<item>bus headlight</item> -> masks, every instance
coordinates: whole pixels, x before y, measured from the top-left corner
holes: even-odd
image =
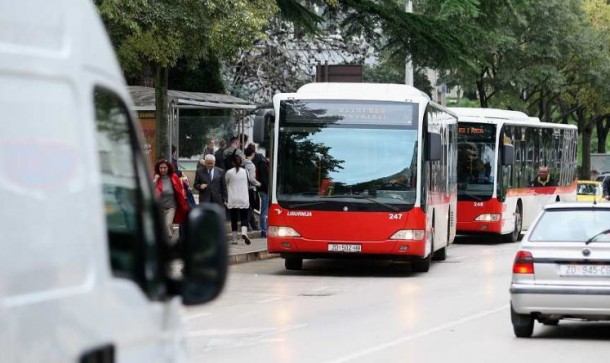
[[[399,230],[390,237],[390,239],[395,240],[421,240],[424,238],[425,232],[424,230]]]
[[[480,215],[475,219],[476,221],[487,222],[496,222],[500,221],[501,215],[499,214],[483,214],[481,215]]]
[[[269,237],[299,237],[301,236],[297,231],[290,227],[280,226],[268,226],[267,235]]]

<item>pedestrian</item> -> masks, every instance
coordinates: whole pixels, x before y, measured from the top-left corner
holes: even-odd
[[[232,157],[234,167],[226,171],[225,176],[227,188],[228,200],[226,205],[230,213],[232,236],[232,244],[238,244],[237,233],[237,225],[238,219],[241,223],[241,236],[248,246],[251,242],[247,234],[248,230],[248,211],[249,207],[248,184],[248,172],[242,166],[242,158],[235,152]]]
[[[215,159],[216,161],[215,166],[221,168],[226,171],[224,163],[223,164],[224,158],[224,151],[226,148],[226,141],[222,138],[219,143],[219,147],[214,153]]]
[[[245,159],[245,156],[243,152],[240,148],[240,142],[238,137],[236,135],[230,139],[230,143],[228,147],[224,149],[223,156],[223,163],[225,171],[230,169],[234,167],[233,162],[233,155],[236,154],[242,159],[242,165]]]
[[[256,178],[257,173],[255,165],[252,161],[255,156],[255,149],[249,147],[245,149],[244,155],[245,153],[244,167],[248,173],[249,187],[249,203],[250,205],[248,213],[248,223],[251,229],[255,231],[259,229],[258,224],[256,220],[254,210],[259,208],[260,202],[260,198],[258,193],[257,188],[261,186],[260,182]]]
[[[207,154],[203,160],[203,166],[196,171],[194,185],[194,189],[199,191],[199,203],[215,203],[224,209],[225,204],[228,200],[227,195],[227,187],[225,177],[225,173],[223,169],[215,166],[215,157],[211,154]]]
[[[189,209],[186,193],[181,179],[174,170],[172,163],[166,160],[158,160],[154,167],[155,174],[153,180],[156,185],[155,192],[160,204],[168,238],[173,242],[173,224],[181,224],[185,222]]]
[[[256,152],[254,157],[252,160],[256,168],[256,178],[262,185],[257,189],[260,200],[260,205],[259,224],[262,238],[267,236],[267,221],[269,206],[269,199],[268,195],[269,183],[269,161],[263,154]],[[249,144],[248,147],[256,150],[256,146],[253,144]]]
[[[550,168],[546,166],[540,166],[538,169],[538,174],[536,178],[530,182],[530,186],[536,187],[549,186],[554,186],[556,185],[554,180],[552,177],[550,172]]]
[[[603,198],[607,200],[610,200],[610,175],[604,178],[602,184],[602,190]]]

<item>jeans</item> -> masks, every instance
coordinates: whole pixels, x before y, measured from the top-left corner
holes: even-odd
[[[269,206],[269,197],[267,193],[265,192],[260,192],[259,190],[259,193],[261,201],[261,207],[259,219],[260,227],[261,231],[265,236],[267,232],[267,218]]]

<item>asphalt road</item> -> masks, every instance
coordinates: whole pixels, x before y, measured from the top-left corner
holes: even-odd
[[[609,353],[610,323],[561,322],[556,328],[536,324],[533,339],[514,338],[510,321],[508,288],[510,280],[512,263],[518,244],[487,243],[485,239],[460,238],[449,248],[447,261],[434,263],[427,274],[412,274],[407,265],[370,260],[306,260],[302,271],[286,271],[280,258],[232,266],[226,290],[221,297],[211,304],[185,310],[190,331],[187,340],[193,362],[444,362],[448,361],[469,362],[606,362]]]

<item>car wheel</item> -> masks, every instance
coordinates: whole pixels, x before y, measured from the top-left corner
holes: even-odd
[[[514,228],[513,232],[510,233],[502,236],[503,240],[506,242],[514,242],[518,241],[521,232],[522,226],[522,215],[520,207],[517,205],[515,212],[515,221]]]
[[[527,338],[531,337],[533,333],[534,323],[534,319],[531,315],[525,314],[519,314],[515,312],[511,303],[511,320],[515,336],[521,338]]]
[[[288,257],[289,258],[285,258],[285,268],[288,270],[302,270],[303,260],[302,258]]]

